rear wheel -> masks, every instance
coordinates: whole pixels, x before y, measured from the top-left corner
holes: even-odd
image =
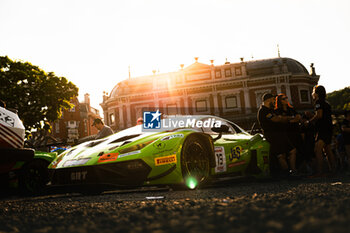
[[[188,188],[193,189],[207,182],[209,176],[210,170],[209,153],[207,147],[205,143],[202,139],[197,136],[190,136],[185,141],[182,149],[181,158],[181,163],[182,173],[185,183]]]
[[[31,195],[40,194],[44,189],[49,180],[48,168],[48,164],[46,161],[40,160],[33,160],[24,166],[23,169],[22,173],[19,180],[19,185],[21,190],[24,194]]]

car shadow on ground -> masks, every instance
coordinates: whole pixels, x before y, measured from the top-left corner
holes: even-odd
[[[3,189],[0,194],[0,200],[23,200],[21,199],[35,200],[40,199],[40,200],[60,198],[69,198],[79,196],[93,196],[100,195],[105,196],[119,194],[117,195],[145,193],[149,196],[153,194],[172,192],[176,197],[176,192],[189,192],[197,190],[201,190],[203,192],[210,192],[227,188],[233,188],[237,194],[240,193],[240,190],[244,190],[245,196],[258,191],[263,192],[275,193],[280,192],[287,191],[302,184],[317,184],[328,183],[331,185],[350,184],[350,176],[340,174],[332,177],[309,178],[287,179],[278,179],[274,178],[262,179],[257,179],[253,177],[236,178],[217,180],[194,190],[190,190],[184,186],[154,186],[132,187],[123,187],[123,188],[112,186],[101,187],[101,189],[90,189],[85,187],[84,189],[73,189],[70,187],[55,187],[49,186],[40,194],[28,196],[20,193],[18,189]],[[247,194],[247,187],[251,187],[249,190]]]

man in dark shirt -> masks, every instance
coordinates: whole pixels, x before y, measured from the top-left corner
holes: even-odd
[[[289,160],[290,164],[291,172],[295,173],[295,164],[296,150],[293,146],[289,141],[287,135],[285,131],[281,130],[282,126],[288,122],[293,119],[293,117],[287,116],[279,116],[275,114],[274,109],[275,98],[272,94],[266,93],[268,94],[264,94],[262,100],[263,102],[258,112],[258,120],[260,125],[263,130],[263,133],[265,137],[270,144],[270,150],[271,162],[270,164],[272,173],[276,172],[273,161],[277,159],[281,169],[282,169],[285,174],[289,172],[289,168],[286,157],[286,154],[289,154]]]
[[[98,139],[106,137],[114,133],[112,129],[108,126],[104,125],[103,121],[100,119],[96,118],[96,120],[95,118],[92,126],[95,126],[99,131],[100,132],[96,135],[95,139]]]
[[[346,111],[344,115],[345,117],[344,121],[342,122],[341,129],[342,134],[345,148],[346,153],[347,157],[348,165],[348,171],[350,171],[350,111],[348,111],[350,110]]]
[[[330,106],[326,101],[318,99],[315,103],[315,111],[316,113],[322,111],[320,118],[318,118],[315,122],[315,126],[317,130],[318,134],[318,138],[315,140],[322,139],[323,139],[326,144],[331,144],[332,140],[332,127],[331,108]]]
[[[323,168],[323,150],[325,151],[332,170],[334,173],[336,164],[335,158],[331,148],[332,136],[332,127],[331,107],[325,99],[326,97],[326,91],[324,87],[320,85],[314,87],[313,91],[312,96],[315,102],[315,113],[313,117],[308,121],[306,121],[306,124],[315,123],[316,139],[315,147],[315,151],[317,166],[317,172],[312,177],[317,177],[322,176]]]

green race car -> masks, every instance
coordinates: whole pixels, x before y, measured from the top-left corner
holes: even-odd
[[[213,116],[192,116],[190,121],[195,127],[181,127],[174,126],[158,132],[144,130],[144,125],[138,125],[119,132],[102,139],[86,142],[71,148],[59,155],[49,166],[52,185],[76,186],[95,185],[139,186],[150,185],[154,186],[161,185],[185,185],[191,189],[221,177],[234,176],[246,176],[265,177],[269,176],[269,143],[259,134],[252,136],[232,122]],[[197,124],[197,122],[205,122],[209,120],[216,125]],[[169,124],[166,119],[162,119],[163,124]]]

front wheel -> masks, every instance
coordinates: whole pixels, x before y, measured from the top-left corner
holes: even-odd
[[[19,179],[19,184],[21,191],[25,194],[29,195],[33,195],[40,194],[44,189],[49,180],[48,169],[48,164],[46,161],[40,160],[34,160],[26,164],[23,168],[22,173]]]
[[[209,175],[210,171],[209,152],[207,151],[207,147],[205,143],[202,139],[197,136],[189,136],[184,143],[181,154],[181,166],[183,178],[187,187],[191,189],[194,189],[201,185],[205,184],[208,180]]]

